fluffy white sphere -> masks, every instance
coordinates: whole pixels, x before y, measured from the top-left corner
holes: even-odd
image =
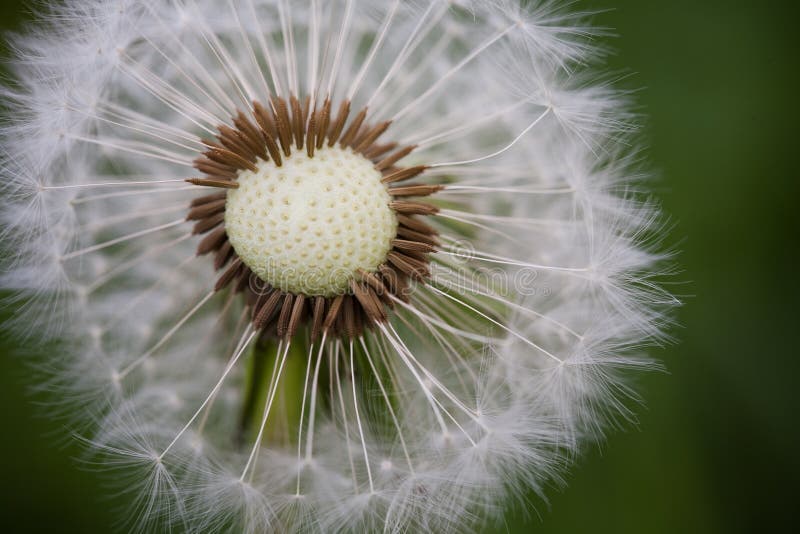
[[[53,4],[26,36],[15,38],[14,83],[1,89],[11,119],[2,124],[2,179],[0,287],[10,291],[16,319],[8,326],[25,342],[58,340],[59,351],[47,350],[48,390],[60,392],[59,412],[78,424],[102,462],[130,473],[137,496],[129,519],[143,530],[173,525],[196,532],[337,531],[464,531],[498,515],[505,500],[552,483],[583,443],[601,437],[608,422],[629,417],[627,371],[651,366],[642,349],[663,339],[673,298],[658,286],[660,219],[655,203],[643,196],[633,116],[623,95],[599,80],[590,67],[603,57],[584,14],[571,13],[548,1],[340,0],[67,0]],[[309,272],[346,270],[343,281],[316,283]],[[253,288],[252,273],[269,287]]]

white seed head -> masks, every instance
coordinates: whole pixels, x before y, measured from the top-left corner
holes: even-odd
[[[592,70],[605,53],[583,16],[560,8],[554,0],[191,0],[53,0],[28,36],[14,37],[11,82],[0,88],[7,120],[0,122],[0,290],[17,309],[2,327],[45,342],[43,366],[51,380],[36,387],[59,399],[58,410],[90,441],[99,458],[134,490],[131,532],[469,532],[504,511],[503,504],[562,481],[562,467],[610,424],[630,417],[628,371],[649,367],[642,347],[662,341],[675,299],[655,283],[663,272],[658,208],[641,196],[641,159],[626,98]],[[260,280],[270,287],[262,295],[243,282]]]
[[[273,161],[259,161],[257,172],[242,170],[238,176],[239,189],[228,191],[225,222],[229,239],[239,257],[260,278],[274,287],[297,294],[331,296],[344,293],[359,270],[373,273],[385,260],[397,231],[397,217],[389,207],[390,197],[373,163],[349,149],[334,147],[321,150],[309,157],[305,151],[296,151],[278,167]]]

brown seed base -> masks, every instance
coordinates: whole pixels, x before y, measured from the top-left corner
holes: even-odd
[[[309,114],[310,98],[300,101],[292,95],[288,103],[283,98],[271,97],[269,109],[253,101],[250,118],[241,111],[232,120],[232,125],[219,125],[216,140],[202,139],[208,149],[195,162],[195,167],[204,175],[186,180],[193,184],[223,189],[222,191],[198,198],[191,203],[187,219],[196,222],[193,232],[204,235],[197,249],[198,255],[213,254],[215,270],[224,270],[217,280],[215,291],[229,289],[242,294],[249,309],[254,327],[264,334],[285,338],[292,338],[301,326],[309,326],[311,339],[315,339],[322,334],[351,339],[385,321],[396,299],[407,301],[410,278],[422,282],[430,277],[429,254],[435,252],[439,245],[435,230],[417,216],[435,214],[439,209],[432,204],[409,198],[430,196],[443,188],[439,185],[417,184],[393,185],[421,175],[426,166],[401,167],[396,164],[414,150],[414,146],[398,147],[396,143],[379,144],[378,140],[390,125],[389,121],[373,125],[366,123],[367,110],[363,109],[350,121],[350,101],[342,102],[335,117],[331,116],[331,102],[327,100]],[[227,189],[238,187],[238,172],[245,170],[257,171],[258,160],[272,161],[278,166],[296,150],[305,150],[310,158],[315,152],[338,144],[344,148],[350,148],[370,160],[381,173],[392,199],[389,205],[398,215],[397,235],[385,262],[374,272],[359,271],[359,279],[351,280],[349,293],[333,297],[292,294],[264,284],[239,258],[228,239],[224,224]]]

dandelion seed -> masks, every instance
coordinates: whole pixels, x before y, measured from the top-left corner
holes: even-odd
[[[660,228],[657,208],[625,189],[638,178],[626,100],[602,83],[593,84],[589,67],[600,55],[590,38],[601,33],[548,1],[523,7],[515,1],[215,0],[72,0],[51,7],[42,25],[15,41],[14,84],[2,89],[10,118],[3,126],[3,244],[1,287],[12,291],[18,319],[8,327],[31,338],[66,342],[47,367],[54,369],[46,388],[62,393],[62,411],[76,423],[101,465],[126,476],[126,487],[137,492],[126,518],[139,531],[172,526],[198,532],[470,530],[497,516],[506,499],[560,480],[560,470],[584,440],[599,437],[609,420],[630,416],[623,370],[651,366],[637,349],[663,339],[673,298],[653,282],[663,256],[653,250]]]

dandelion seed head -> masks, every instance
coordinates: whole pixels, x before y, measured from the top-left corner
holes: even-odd
[[[0,128],[0,239],[7,256],[0,260],[0,284],[16,317],[3,327],[20,334],[20,345],[40,341],[48,346],[37,388],[57,397],[52,413],[66,418],[87,445],[93,465],[104,466],[133,493],[128,525],[143,532],[169,528],[198,532],[470,531],[502,513],[506,502],[563,482],[563,471],[585,442],[601,438],[610,426],[635,418],[629,374],[654,367],[645,349],[668,340],[669,310],[678,302],[657,284],[669,255],[661,252],[662,225],[657,203],[648,198],[630,98],[594,71],[605,52],[596,38],[608,33],[587,23],[591,16],[550,1],[182,0],[70,0],[50,6],[30,32],[13,38],[12,81],[0,90],[9,110]]]

